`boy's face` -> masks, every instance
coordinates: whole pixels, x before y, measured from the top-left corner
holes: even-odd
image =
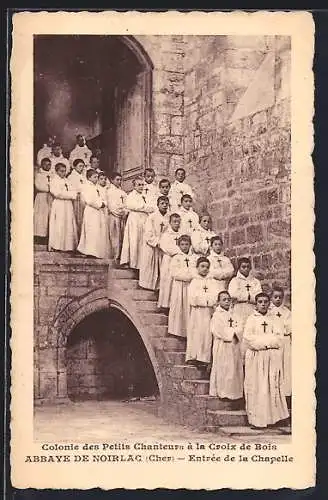
[[[89,177],[89,181],[94,184],[96,184],[98,180],[98,174],[96,173],[91,173],[93,174]]]
[[[197,269],[200,276],[205,277],[206,277],[209,271],[209,268],[210,266],[208,262],[202,262],[198,265]]]
[[[106,185],[106,176],[102,175],[99,175],[98,178],[98,184],[103,187],[107,186]]]
[[[271,298],[272,303],[277,307],[279,307],[282,305],[283,301],[283,293],[279,291],[274,291]]]
[[[246,277],[248,277],[248,276],[250,272],[251,267],[249,263],[243,262],[241,264],[239,269],[240,273]]]
[[[268,310],[269,304],[269,298],[267,297],[259,297],[256,302],[256,310],[262,314],[266,314]]]
[[[115,186],[119,188],[121,187],[122,179],[122,177],[121,176],[118,176],[114,177],[111,181],[113,184]]]
[[[184,181],[186,176],[184,170],[180,169],[178,169],[176,173],[176,179],[178,182],[182,182]]]
[[[75,170],[80,174],[81,174],[83,170],[85,165],[84,166],[84,162],[80,162],[75,166]]]
[[[95,157],[91,159],[90,164],[90,168],[94,169],[95,170],[99,168],[99,165],[100,163],[98,158]]]
[[[82,147],[83,145],[84,147],[85,142],[84,144],[84,139],[82,135],[78,135],[77,138],[77,144]]]
[[[49,171],[51,167],[51,163],[48,159],[47,161],[43,161],[41,164],[42,169],[45,171]]]
[[[179,218],[181,217],[173,217],[170,222],[170,225],[173,230],[173,231],[177,232],[180,226],[181,219]]]
[[[215,253],[220,254],[222,250],[222,248],[223,246],[221,241],[219,240],[214,240],[214,242],[212,244],[212,249]]]
[[[210,217],[208,216],[203,216],[200,221],[200,226],[206,230],[208,230],[210,227]]]
[[[158,203],[158,208],[160,213],[162,214],[166,214],[168,207],[168,202],[165,200],[160,200]]]
[[[168,182],[164,182],[166,183],[162,183],[159,187],[159,190],[162,195],[167,196],[170,190],[170,184]]]
[[[52,147],[55,141],[54,137],[50,136],[48,139],[47,144],[49,147]]]
[[[220,295],[219,304],[223,309],[228,310],[230,306],[231,302],[231,299],[229,294],[227,293],[225,293]]]
[[[53,146],[52,151],[54,156],[59,157],[61,154],[61,146]]]
[[[144,182],[141,180],[136,180],[134,186],[135,190],[140,194],[142,193],[144,186]]]
[[[179,247],[182,252],[186,254],[189,252],[190,246],[190,242],[188,241],[183,240],[179,243]]]
[[[150,171],[147,171],[145,174],[144,179],[145,177],[145,182],[148,184],[152,183],[155,177],[155,176],[154,172]]]
[[[192,200],[189,198],[185,198],[181,203],[182,207],[187,210],[191,210],[190,209],[192,206]]]
[[[66,168],[64,166],[60,166],[56,171],[59,177],[64,178],[66,175]]]

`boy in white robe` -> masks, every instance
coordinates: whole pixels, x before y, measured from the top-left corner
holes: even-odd
[[[186,352],[186,361],[197,366],[207,368],[211,361],[212,341],[212,337],[210,329],[210,321],[213,313],[213,309],[217,301],[216,285],[213,278],[208,277],[210,266],[209,260],[205,257],[199,257],[196,262],[197,276],[190,282],[188,293],[188,299],[190,310],[188,321],[187,347]]]
[[[172,257],[181,251],[178,246],[178,241],[181,234],[179,230],[181,219],[179,215],[174,213],[170,215],[169,222],[169,226],[165,232],[162,235],[160,239],[159,245],[163,253],[160,271],[160,281],[159,290],[158,307],[165,309],[169,308],[173,279],[170,270],[170,265]]]
[[[211,217],[207,214],[201,214],[199,217],[199,225],[197,229],[192,232],[191,236],[192,248],[195,255],[202,256],[208,256],[210,251],[211,243],[211,238],[215,236],[215,233],[211,229]]]
[[[221,237],[217,235],[211,238],[210,246],[210,253],[208,257],[211,265],[210,270],[210,274],[215,280],[217,287],[217,293],[227,289],[227,284],[229,279],[233,276],[234,272],[234,268],[229,258],[223,254],[222,250],[223,248],[223,241]]]
[[[150,168],[146,168],[144,172],[144,181],[143,196],[145,196],[147,204],[152,206],[154,212],[157,208],[157,202],[158,196],[160,196],[158,193],[158,187],[156,182],[155,181],[155,177],[156,175],[154,169]]]
[[[187,332],[189,313],[188,290],[190,282],[195,275],[195,259],[191,252],[191,241],[189,235],[181,235],[178,240],[179,252],[172,257],[170,264],[170,274],[172,278],[172,285],[169,308],[168,327],[168,334],[186,338]]]
[[[46,143],[42,145],[44,146],[37,152],[37,164],[40,168],[41,162],[43,158],[48,158],[49,160],[52,154],[52,148],[55,142],[55,136],[49,136]]]
[[[123,240],[125,223],[127,215],[126,204],[126,193],[121,189],[122,177],[118,172],[113,172],[110,177],[110,186],[107,190],[107,203],[109,215],[108,216],[110,247],[111,258],[115,259],[115,264],[119,264]]]
[[[182,168],[178,168],[175,172],[175,180],[172,184],[170,194],[171,195],[172,211],[178,211],[181,207],[181,199],[183,195],[188,194],[194,200],[194,194],[192,189],[190,185],[184,182],[186,175],[186,171]]]
[[[78,234],[78,238],[80,238],[85,204],[82,198],[82,192],[87,182],[85,174],[85,163],[80,159],[76,159],[73,163],[73,169],[67,178],[77,193],[77,198],[73,201],[73,205],[77,226]]]
[[[106,207],[105,211],[108,216],[107,197],[107,189],[108,191],[107,182],[108,178],[104,172],[100,170],[98,173],[98,179],[97,184],[102,197],[105,199],[106,203]]]
[[[271,302],[268,313],[276,318],[279,329],[282,333],[282,345],[283,367],[284,390],[287,397],[290,397],[292,393],[291,372],[291,311],[283,304],[284,298],[284,291],[282,287],[276,286],[272,287]]]
[[[284,388],[282,357],[282,337],[273,315],[268,314],[270,299],[268,295],[262,292],[256,295],[256,310],[248,318],[245,325],[243,337],[246,347],[244,390],[247,416],[250,424],[257,428],[265,428],[289,417]]]
[[[97,173],[100,169],[100,160],[96,155],[92,155],[90,158],[90,168],[96,171]]]
[[[181,209],[177,212],[181,218],[181,222],[180,229],[182,234],[186,234],[190,235],[199,228],[199,218],[196,212],[193,211],[192,206],[192,199],[190,195],[187,194],[182,196],[181,201]]]
[[[160,238],[168,226],[169,222],[169,217],[167,214],[167,209],[169,201],[167,197],[161,196],[158,198],[157,205],[158,209],[149,215],[145,223],[143,238],[142,256],[140,268],[139,281],[139,286],[143,288],[156,291],[159,287],[159,276],[162,257],[162,251],[159,245]]]
[[[34,236],[39,243],[47,243],[49,227],[49,217],[53,198],[50,192],[50,185],[51,177],[50,173],[51,163],[49,158],[42,158],[40,170],[36,173],[35,180],[35,186],[37,193],[34,202]]]
[[[159,181],[158,188],[158,192],[157,196],[165,196],[169,199],[168,212],[169,213],[173,212],[172,211],[172,205],[170,193],[170,189],[171,185],[169,180],[167,179],[162,179]]]
[[[82,194],[85,204],[80,241],[77,250],[84,255],[104,259],[109,257],[109,247],[108,226],[107,215],[106,211],[107,207],[105,198],[100,191],[98,184],[97,186],[98,175],[94,170],[90,169],[86,173],[87,183],[84,188]]]
[[[121,254],[120,263],[122,265],[128,264],[131,269],[140,269],[141,261],[141,255],[143,239],[144,225],[149,213],[153,212],[153,207],[147,203],[146,197],[143,194],[144,183],[143,178],[138,176],[134,179],[133,183],[134,189],[126,196],[126,207],[129,212],[125,228]]]
[[[72,169],[73,165],[73,164],[76,159],[80,159],[84,161],[84,162],[88,169],[90,166],[90,157],[92,156],[92,152],[91,151],[86,144],[86,143],[85,139],[83,135],[80,134],[76,136],[76,144],[75,146],[70,153],[69,157],[69,161]]]
[[[55,174],[56,170],[55,166],[59,163],[64,164],[66,169],[65,174],[66,176],[70,173],[71,169],[69,161],[65,157],[62,152],[62,149],[60,144],[59,143],[55,143],[52,148],[52,152],[50,157],[51,165],[51,174]]]
[[[210,329],[213,336],[212,363],[210,378],[209,394],[223,399],[227,398],[233,400],[239,399],[243,397],[243,384],[244,380],[243,373],[243,365],[241,356],[239,340],[241,336],[241,331],[234,317],[233,312],[230,308],[231,300],[229,293],[226,291],[221,291],[218,295],[218,305],[211,320]]]
[[[249,258],[243,257],[238,260],[238,269],[237,274],[230,282],[228,288],[229,293],[232,299],[235,314],[241,327],[243,328],[248,317],[254,311],[255,299],[256,295],[262,291],[261,284],[259,280],[251,275],[251,262]]]
[[[49,251],[53,250],[62,251],[72,251],[76,250],[78,240],[77,233],[77,228],[72,201],[76,200],[77,194],[66,177],[66,166],[61,163],[57,163],[55,169],[56,173],[52,178],[50,182],[50,192],[54,198],[51,207],[49,222],[49,238],[48,245]]]

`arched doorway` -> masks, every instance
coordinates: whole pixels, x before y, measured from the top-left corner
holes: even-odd
[[[99,147],[102,151],[101,166],[108,174],[115,169],[123,173],[125,189],[131,188],[131,179],[150,164],[152,66],[151,59],[133,36],[67,35],[36,35],[34,39],[34,123],[35,153],[41,146],[46,136],[52,134],[56,135],[66,154],[74,147],[75,137],[78,132],[86,136],[88,146],[94,150]]]
[[[153,396],[158,398],[159,392],[158,385],[151,361],[140,335],[132,323],[120,310],[114,308],[97,311],[84,318],[73,330],[68,337],[66,346],[67,386],[68,397],[73,401],[90,400],[127,399]]]

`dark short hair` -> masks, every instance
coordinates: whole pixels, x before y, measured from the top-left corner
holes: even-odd
[[[245,257],[242,257],[238,259],[238,269],[240,268],[241,264],[246,263],[250,265],[251,267],[251,260],[249,258]]]
[[[263,292],[258,293],[255,297],[255,302],[257,302],[259,298],[264,297],[268,299],[268,301],[270,301],[270,297],[267,293]]]
[[[143,182],[144,180],[142,176],[139,175],[137,176],[133,179],[133,185],[135,185],[135,182],[138,181],[138,180]]]
[[[190,199],[192,202],[192,198],[191,195],[187,194],[184,194],[181,198],[181,204],[182,202],[183,201],[187,199]]]
[[[165,179],[161,179],[159,182],[159,187],[161,187],[164,183],[168,183],[170,187],[171,185],[171,184],[169,180],[164,178]]]
[[[73,167],[76,167],[79,163],[83,162],[82,163],[85,164],[84,162],[85,161],[79,158],[78,158],[74,160],[73,163]]]
[[[46,157],[43,157],[41,161],[41,165],[47,161],[51,163],[51,162],[50,158]]]
[[[147,168],[144,170],[144,174],[146,174],[146,172],[151,173],[153,173],[155,176],[155,170],[152,168]]]
[[[98,175],[96,171],[97,170],[95,170],[91,168],[89,168],[86,173],[86,178],[89,179],[93,174],[97,174]]]
[[[223,290],[219,292],[218,296],[218,300],[220,300],[221,296],[225,294],[229,296],[229,298],[231,298],[230,294],[227,290]]]
[[[175,170],[175,175],[176,175],[178,171],[183,171],[185,175],[186,173],[186,172],[184,168],[180,167]]]
[[[220,241],[223,246],[223,240],[221,236],[217,235],[216,235],[212,237],[211,238],[210,243],[211,247],[212,245],[215,241]]]
[[[208,258],[201,256],[203,257],[199,257],[197,260],[196,265],[197,268],[202,262],[205,262],[209,264],[210,267],[210,263],[209,259],[206,259]]]
[[[284,291],[283,287],[282,287],[279,285],[273,285],[272,287],[271,294],[275,293],[273,292],[278,292],[282,294],[284,297]]]
[[[172,219],[175,218],[179,218],[181,221],[181,217],[180,215],[176,213],[172,213],[171,215],[170,213],[169,221],[170,223]]]
[[[157,199],[157,207],[161,201],[167,201],[165,202],[169,203],[169,201],[168,197],[164,196],[159,196]]]
[[[64,163],[60,162],[56,164],[55,167],[55,171],[58,172],[59,168],[64,167],[66,171],[66,165]]]
[[[212,216],[211,218],[210,214],[206,213],[203,213],[199,215],[199,224],[204,217],[209,217],[210,221],[212,221]]]
[[[182,241],[187,241],[191,246],[191,239],[189,235],[181,235],[178,239],[178,244],[179,246]]]
[[[122,174],[116,171],[115,171],[110,174],[110,178],[111,180],[117,177],[121,177],[122,179]]]
[[[99,160],[99,158],[95,155],[91,155],[90,160],[91,163],[91,160],[95,159]]]

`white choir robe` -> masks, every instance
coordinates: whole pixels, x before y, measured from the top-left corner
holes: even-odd
[[[234,273],[234,268],[229,258],[222,253],[219,254],[211,250],[208,258],[210,262],[210,276],[214,278],[217,286],[217,294],[222,291],[227,289],[227,283],[228,279],[232,277]]]
[[[110,186],[107,191],[108,221],[109,228],[110,250],[110,256],[116,260],[119,260],[121,252],[124,233],[125,221],[127,213],[126,206],[126,199],[127,195],[126,192],[110,183]]]
[[[66,178],[60,178],[57,174],[50,180],[50,191],[54,198],[52,203],[49,221],[49,239],[48,244],[49,250],[71,251],[75,250],[78,242],[77,232],[77,228],[72,201],[76,199],[77,193]]]
[[[196,230],[192,232],[191,237],[191,241],[194,254],[201,256],[207,256],[210,251],[210,239],[216,235],[213,231],[206,230],[200,226]]]
[[[170,190],[170,195],[172,202],[172,211],[176,211],[180,210],[181,206],[181,197],[186,194],[190,195],[194,201],[194,194],[192,189],[190,185],[184,182],[178,182],[176,179],[172,184]]]
[[[71,169],[69,161],[61,154],[59,157],[52,155],[50,156],[51,166],[50,172],[54,175],[56,174],[55,167],[58,163],[61,163],[65,165],[66,169],[66,176],[70,173]]]
[[[282,337],[277,328],[277,323],[275,319],[272,315],[268,314],[263,315],[256,311],[247,319],[244,331],[243,338],[246,346],[244,392],[245,396],[246,410],[249,423],[257,427],[264,427],[285,419],[289,416],[284,389],[282,357]]]
[[[69,159],[70,165],[72,169],[73,167],[73,163],[76,159],[80,159],[84,161],[85,164],[88,168],[90,165],[90,159],[92,155],[92,153],[90,149],[89,149],[87,145],[81,146],[80,147],[77,143],[76,145],[72,151],[70,152]]]
[[[41,166],[41,162],[43,158],[50,158],[52,155],[52,147],[47,145],[48,144],[44,144],[42,148],[38,151],[37,156],[37,165],[40,166]]]
[[[182,207],[176,212],[179,214],[181,218],[180,229],[181,234],[185,234],[191,236],[192,233],[198,229],[199,229],[199,218],[198,214],[191,209],[187,210]]]
[[[216,286],[215,281],[211,278],[199,276],[191,280],[188,291],[188,299],[190,310],[188,321],[187,347],[186,352],[186,361],[191,360],[195,360],[206,363],[210,363],[211,359],[212,341],[212,337],[210,329],[210,322],[213,311],[213,308],[216,304]]]
[[[248,277],[243,276],[238,270],[236,277],[232,278],[229,284],[228,291],[233,301],[234,312],[238,318],[238,322],[243,329],[248,316],[254,312],[255,296],[262,291],[261,282],[250,274]]]
[[[171,260],[173,256],[180,252],[180,250],[177,244],[177,240],[181,234],[179,230],[175,231],[169,226],[165,232],[162,235],[160,239],[159,245],[163,253],[162,258],[160,269],[160,279],[159,290],[158,307],[169,308],[171,292],[173,280],[170,270],[170,266]]]
[[[78,233],[78,238],[80,238],[83,219],[83,215],[85,207],[85,203],[82,196],[82,192],[84,188],[88,182],[83,172],[80,175],[74,168],[69,175],[68,178],[69,181],[77,193],[77,198],[73,202],[73,206],[77,225]]]
[[[77,249],[80,253],[104,259],[109,257],[109,239],[108,232],[107,207],[105,197],[99,188],[100,186],[94,184],[88,181],[83,190],[82,195],[85,205],[80,240]],[[105,207],[101,206],[105,203]]]
[[[162,258],[162,251],[159,245],[160,238],[169,225],[169,217],[167,214],[163,215],[157,210],[149,215],[145,223],[143,237],[143,244],[141,254],[141,259],[139,279],[139,285],[140,287],[152,290],[157,290],[159,286],[160,267]]]
[[[210,377],[209,394],[220,398],[239,399],[243,397],[243,366],[240,349],[239,339],[241,336],[241,332],[231,310],[226,310],[219,306],[215,309],[210,325],[210,330],[213,337],[212,360],[212,365]]]
[[[34,202],[34,236],[41,237],[47,237],[49,229],[49,220],[52,202],[53,198],[50,192],[50,182],[52,177],[48,171],[40,170],[35,177],[35,187],[37,191]]]
[[[144,187],[142,195],[146,198],[146,203],[153,208],[154,212],[157,208],[157,200],[159,195],[160,197],[160,194],[158,194],[158,186],[156,182],[155,181],[149,184],[145,183],[144,182]]]
[[[135,190],[133,190],[126,196],[126,207],[129,212],[125,226],[124,235],[120,260],[120,264],[129,264],[129,267],[135,269],[140,269],[143,238],[144,225],[148,216],[153,210],[152,206],[147,203],[146,198]]]
[[[286,396],[291,396],[292,392],[291,360],[291,313],[290,309],[283,305],[278,307],[271,303],[268,313],[276,318],[277,323],[279,328],[282,333],[282,340],[283,344],[282,348],[283,362],[283,368],[284,390]]]
[[[195,261],[194,257],[191,253],[185,254],[179,248],[179,253],[173,256],[170,263],[170,274],[172,278],[172,285],[169,308],[168,327],[168,333],[176,336],[187,337],[187,333],[189,313],[188,291],[189,285],[195,274]]]

